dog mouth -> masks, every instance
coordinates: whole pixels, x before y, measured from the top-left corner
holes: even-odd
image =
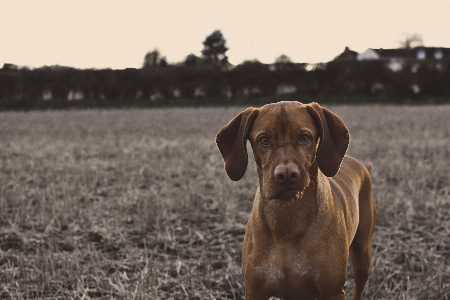
[[[296,189],[284,191],[274,195],[268,197],[269,200],[292,200],[292,201],[301,199],[303,197],[305,188],[301,189]]]
[[[305,180],[291,184],[274,184],[270,184],[266,185],[263,189],[268,200],[280,200],[293,201],[302,199],[306,190],[311,182],[308,178],[304,178]]]

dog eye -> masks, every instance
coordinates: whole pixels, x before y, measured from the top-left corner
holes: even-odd
[[[311,138],[310,136],[306,134],[302,134],[299,139],[299,142],[303,144],[305,144],[309,142]]]
[[[269,145],[269,141],[267,137],[263,136],[264,137],[259,138],[259,143],[264,146],[265,146]]]

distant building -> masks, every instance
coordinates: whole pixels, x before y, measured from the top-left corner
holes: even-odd
[[[344,51],[335,58],[334,60],[353,60],[357,59],[358,53],[355,51],[349,49],[349,47],[345,47]]]
[[[436,47],[425,47],[421,46],[416,48],[406,49],[375,49],[369,48],[365,51],[357,55],[357,60],[366,60],[389,59],[415,59],[419,60],[424,59],[437,59],[450,58],[450,48]]]
[[[4,63],[3,68],[1,69],[6,70],[17,70],[20,68],[17,65],[9,63]]]
[[[376,49],[368,48],[367,50],[357,55],[357,60],[361,61],[364,60],[389,60],[389,67],[394,71],[401,70],[404,60],[422,60],[426,59],[433,60],[438,60],[446,58],[450,60],[450,48],[436,47],[428,47],[420,46],[415,48],[405,49],[382,49],[384,48]]]

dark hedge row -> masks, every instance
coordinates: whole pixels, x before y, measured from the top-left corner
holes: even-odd
[[[293,99],[304,97],[312,99],[362,99],[366,101],[389,102],[407,99],[411,102],[422,103],[428,99],[443,101],[450,99],[450,60],[425,60],[421,61],[405,61],[397,65],[387,61],[333,61],[326,64],[311,65],[305,64],[284,63],[268,65],[253,61],[249,61],[232,68],[224,69],[219,66],[211,65],[188,66],[180,65],[173,65],[143,69],[107,70],[83,70],[61,67],[48,67],[31,70],[25,69],[0,69],[0,109],[22,109],[52,107],[67,107],[79,105],[85,107],[148,105],[170,105],[183,103],[216,104],[228,104],[250,102],[256,99],[273,99],[287,93]]]

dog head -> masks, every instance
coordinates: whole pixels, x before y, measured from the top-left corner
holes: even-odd
[[[348,146],[349,140],[348,130],[341,118],[316,103],[304,104],[297,102],[281,102],[267,105],[260,108],[248,108],[233,119],[219,131],[216,137],[216,142],[224,160],[226,170],[229,177],[236,181],[241,179],[245,173],[248,162],[246,144],[247,138],[251,144],[259,176],[261,190],[267,199],[292,199],[300,193],[310,184],[313,166],[318,166],[321,172],[327,176],[332,177],[337,173]]]

